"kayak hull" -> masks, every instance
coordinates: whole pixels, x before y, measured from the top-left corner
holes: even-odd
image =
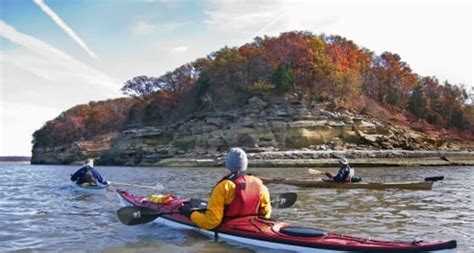
[[[413,182],[390,182],[384,183],[366,182],[348,183],[344,183],[328,181],[324,181],[320,179],[315,180],[313,179],[297,179],[275,178],[261,178],[264,184],[269,184],[273,183],[278,184],[284,184],[303,187],[325,188],[340,189],[369,189],[376,190],[395,189],[418,190],[431,190],[433,185],[433,181]]]
[[[221,240],[238,243],[273,249],[294,251],[299,252],[422,252],[455,252],[456,245],[456,241],[418,242],[394,242],[373,240],[336,234],[314,229],[322,234],[303,234],[301,235],[289,234],[284,231],[290,228],[299,228],[286,223],[254,217],[240,217],[235,219],[224,221],[221,226],[213,231],[201,229],[194,225],[186,216],[177,213],[159,216],[154,222],[178,229],[193,230],[215,239],[217,241]],[[175,199],[169,204],[155,204],[147,202],[143,202],[143,198],[118,190],[118,196],[124,206],[140,206],[149,208],[160,212],[167,211],[177,210],[185,200],[181,199]]]
[[[84,193],[93,194],[104,194],[109,186],[110,185],[93,185],[85,186],[81,184],[78,184],[74,182],[73,184],[75,189],[80,192]]]

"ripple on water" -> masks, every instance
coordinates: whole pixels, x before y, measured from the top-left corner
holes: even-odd
[[[213,243],[211,239],[184,231],[176,230],[155,224],[148,224],[140,226],[123,226],[115,215],[119,205],[114,192],[107,192],[102,196],[91,196],[76,192],[67,179],[78,167],[70,166],[47,166],[13,165],[4,166],[0,165],[2,173],[0,181],[0,251],[91,252],[235,252],[275,252],[269,250],[222,243]],[[424,175],[448,175],[443,181],[435,183],[432,191],[389,190],[385,191],[317,189],[280,185],[269,185],[270,193],[298,192],[298,200],[292,208],[274,210],[273,217],[296,225],[316,227],[333,232],[379,239],[411,241],[416,238],[428,240],[445,239],[458,239],[460,252],[474,252],[472,237],[474,229],[473,184],[474,172],[471,168],[371,168],[356,170],[366,181],[409,181]],[[159,183],[165,188],[160,191],[129,188],[133,193],[144,194],[173,192],[178,195],[207,198],[211,188],[219,178],[225,175],[226,171],[220,168],[195,168],[191,169],[173,168],[145,168],[99,167],[100,171],[111,181],[152,185]],[[253,169],[256,174],[264,176],[294,177],[307,175],[307,169],[269,169]]]

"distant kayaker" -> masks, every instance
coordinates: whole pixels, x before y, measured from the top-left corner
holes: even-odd
[[[331,180],[337,182],[351,182],[354,175],[354,170],[349,164],[347,159],[343,158],[342,158],[338,160],[339,165],[340,163],[340,168],[336,176],[333,176],[330,172],[326,172],[325,175]]]
[[[97,181],[102,184],[106,185],[110,184],[102,176],[94,167],[94,163],[93,159],[89,159],[87,160],[86,160],[83,166],[71,176],[71,180],[77,182],[78,184],[82,184],[87,183],[93,185],[97,185]]]
[[[181,213],[191,218],[194,223],[201,228],[209,230],[213,229],[221,224],[222,220],[230,217],[253,216],[258,216],[266,218],[270,218],[271,212],[271,205],[269,192],[260,179],[252,175],[246,173],[248,162],[246,153],[241,148],[231,148],[227,156],[226,163],[226,167],[231,173],[226,176],[217,183],[212,190],[209,200],[206,213],[196,211],[194,212],[190,210],[190,206],[186,204],[179,209]]]

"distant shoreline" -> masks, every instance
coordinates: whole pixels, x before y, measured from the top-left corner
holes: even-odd
[[[349,159],[350,164],[356,167],[399,167],[440,166],[474,166],[474,151],[470,150],[436,150],[361,150],[311,150],[307,149],[279,151],[274,151],[259,149],[246,149],[250,167],[338,167],[337,160],[340,157],[345,157]],[[125,162],[118,160],[104,160],[99,157],[95,157],[95,164],[100,166],[161,167],[220,167],[224,166],[226,157],[226,152],[189,152],[184,154],[171,156],[166,156],[160,159],[154,156],[149,156],[135,157]],[[32,161],[32,164],[65,165],[80,165],[85,158],[68,162],[61,160],[57,160],[57,156],[50,156],[49,159]]]
[[[29,162],[31,161],[31,157],[29,156],[0,156],[0,162]]]

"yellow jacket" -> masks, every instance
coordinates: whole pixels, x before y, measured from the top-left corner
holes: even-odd
[[[217,185],[212,190],[208,204],[207,210],[205,213],[197,212],[193,212],[191,216],[191,220],[198,226],[203,229],[211,230],[218,226],[221,222],[224,214],[224,207],[230,204],[234,198],[236,185],[233,181],[227,179],[222,181]],[[267,187],[262,184],[262,188],[260,194],[260,203],[259,216],[269,219],[271,215],[271,205],[269,193]]]

